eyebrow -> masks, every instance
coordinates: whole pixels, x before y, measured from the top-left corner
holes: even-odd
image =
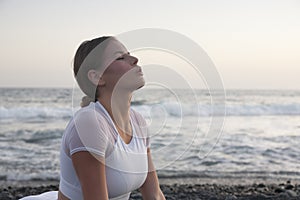
[[[126,54],[130,55],[130,52],[125,53],[122,51],[118,51],[114,53],[117,54],[123,54],[121,55]]]

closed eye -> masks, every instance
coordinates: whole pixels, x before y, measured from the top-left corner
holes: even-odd
[[[122,57],[119,57],[115,60],[120,60],[124,59],[124,56],[120,56]]]
[[[124,54],[116,59],[117,60],[123,60],[125,57],[125,55],[130,55],[129,51],[128,53]]]

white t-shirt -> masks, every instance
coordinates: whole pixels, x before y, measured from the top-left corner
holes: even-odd
[[[120,136],[110,116],[103,106],[98,102],[92,103],[76,112],[74,116],[70,121],[63,135],[60,156],[60,165],[61,171],[59,188],[65,196],[73,200],[79,200],[83,199],[82,190],[71,159],[71,155],[80,151],[89,151],[105,158],[106,172],[106,180],[109,198],[112,199],[128,199],[132,191],[140,187],[144,182],[147,176],[148,168],[147,153],[147,149],[150,145],[145,121],[141,115],[132,109],[130,109],[130,120],[132,128],[132,139],[127,145]]]

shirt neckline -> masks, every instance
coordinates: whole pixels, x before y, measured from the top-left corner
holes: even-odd
[[[130,141],[128,142],[130,143],[126,143],[120,135],[111,117],[103,105],[98,101],[94,103],[99,106],[99,107],[104,113],[108,118],[113,127],[114,131],[117,133],[117,140],[120,140],[124,145],[128,146],[132,143],[133,143],[134,138],[135,134],[135,129],[132,122],[131,115],[131,109],[130,112],[130,117],[129,121],[131,126],[132,132],[132,136]]]

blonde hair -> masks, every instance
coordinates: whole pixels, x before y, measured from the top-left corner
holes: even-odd
[[[82,99],[80,105],[82,107],[88,106],[90,103],[96,101],[94,99],[89,97],[90,96],[86,96],[82,97]]]
[[[104,45],[104,46],[100,48],[105,48],[107,45],[107,43],[102,43],[106,40],[114,37],[108,36],[105,36],[101,37],[90,40],[85,41],[81,43],[76,52],[74,58],[73,67],[74,75],[79,86],[82,91],[87,95],[82,98],[81,106],[83,107],[89,105],[90,102],[96,101],[97,97],[99,96],[97,86],[92,83],[88,78],[87,73],[90,69],[96,69],[100,67],[96,65],[99,62],[95,59],[99,59],[101,58],[100,54],[99,56],[92,56],[90,57],[88,62],[86,62],[86,60],[88,56],[99,44]],[[84,61],[85,62],[89,64],[88,65],[84,65]],[[99,53],[97,50],[95,53]]]

